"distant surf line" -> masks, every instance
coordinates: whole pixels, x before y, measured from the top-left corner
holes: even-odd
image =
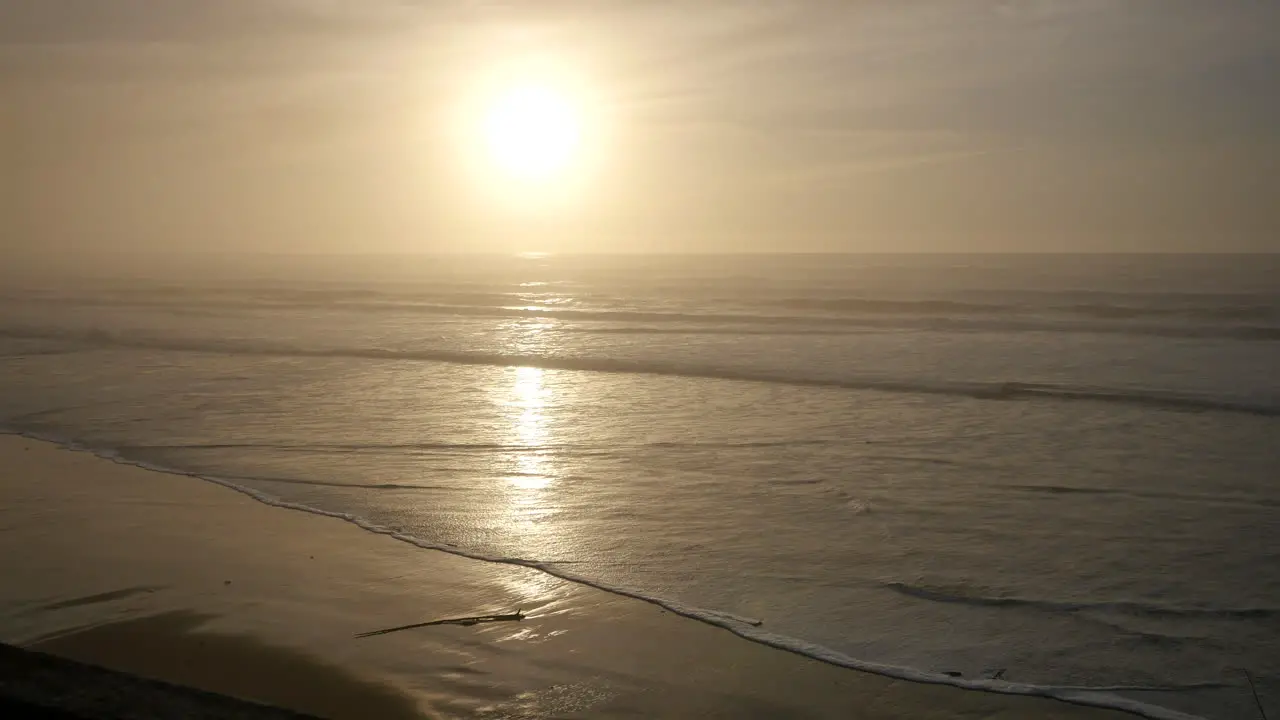
[[[1280,404],[1258,403],[1170,392],[1116,388],[1080,387],[1044,383],[911,381],[872,377],[807,377],[745,368],[668,364],[612,358],[506,354],[439,350],[406,350],[375,348],[314,348],[219,340],[164,338],[96,331],[56,331],[8,328],[0,330],[0,336],[61,340],[93,347],[114,347],[211,354],[299,358],[342,358],[387,361],[411,361],[498,367],[533,367],[550,370],[692,378],[905,394],[950,396],[984,400],[1033,400],[1088,401],[1180,411],[1217,411],[1280,418]]]

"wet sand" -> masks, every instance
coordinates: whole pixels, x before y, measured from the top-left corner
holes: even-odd
[[[952,718],[1126,718],[1132,715],[1040,698],[1004,695],[907,682],[842,668],[749,642],[718,628],[668,613],[657,606],[564,581],[531,569],[486,563],[422,549],[328,518],[267,506],[239,493],[193,478],[145,470],[28,439],[3,435],[0,451],[0,641],[147,677],[330,718],[495,717]],[[355,635],[377,629],[439,619],[512,612],[518,608],[528,614],[522,621],[433,626],[364,638]]]

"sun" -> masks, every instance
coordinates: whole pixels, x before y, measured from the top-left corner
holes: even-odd
[[[523,84],[507,87],[496,93],[484,116],[483,135],[491,161],[506,174],[517,179],[531,181],[546,181],[564,173],[578,152],[582,134],[580,113],[569,96],[549,85]]]

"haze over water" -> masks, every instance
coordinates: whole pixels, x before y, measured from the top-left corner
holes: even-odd
[[[1280,308],[1274,259],[1218,256],[887,256],[549,257],[300,261],[249,275],[202,265],[156,275],[10,287],[0,312],[6,428],[77,443],[128,461],[221,479],[273,499],[351,516],[454,552],[536,565],[557,574],[743,621],[742,629],[809,653],[896,666],[933,676],[949,671],[1047,685],[1191,687],[1226,683],[1231,690],[1170,693],[1158,703],[1196,708],[1210,692],[1238,696],[1241,666],[1267,678],[1279,650],[1280,576],[1275,573],[1280,500],[1273,473],[1280,460]]]

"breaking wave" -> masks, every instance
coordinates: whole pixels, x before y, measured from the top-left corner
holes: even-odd
[[[888,582],[881,585],[886,589],[907,596],[935,602],[991,607],[1018,607],[1055,612],[1103,612],[1137,616],[1207,619],[1268,619],[1280,617],[1280,608],[1225,608],[1203,607],[1175,607],[1139,602],[1113,601],[1086,602],[1082,601],[1060,601],[1026,598],[997,594],[986,594],[962,587],[936,587],[898,582]]]
[[[437,349],[403,349],[343,347],[306,347],[256,340],[228,340],[164,337],[102,331],[10,327],[0,330],[0,337],[54,340],[92,347],[118,347],[166,351],[255,356],[343,358],[392,361],[414,361],[509,367],[532,367],[555,370],[714,379],[806,387],[818,387],[898,393],[964,397],[987,400],[1088,401],[1182,411],[1218,411],[1280,418],[1280,403],[1141,389],[1084,387],[1045,383],[918,381],[854,375],[830,376],[805,376],[761,369],[598,357],[572,357],[549,355],[507,354]]]
[[[864,660],[812,642],[766,630],[764,620],[692,605],[671,598],[648,594],[635,589],[602,581],[570,570],[574,563],[540,559],[497,555],[432,541],[374,523],[358,515],[283,500],[265,492],[240,484],[235,478],[197,473],[127,459],[114,450],[102,450],[62,439],[30,433],[18,433],[24,436],[91,453],[111,461],[155,471],[186,476],[223,486],[270,506],[346,521],[370,533],[382,535],[427,550],[433,550],[480,561],[529,568],[571,582],[656,605],[676,614],[728,631],[746,640],[837,666],[917,683],[945,685],[1000,694],[1045,697],[1079,705],[1120,710],[1155,720],[1202,720],[1195,716],[1119,694],[1135,692],[1181,692],[1226,687],[1220,683],[1199,683],[1171,686],[1122,685],[1098,686],[1045,685],[1013,682],[997,678],[963,677],[955,674],[887,664]]]
[[[1255,302],[1208,304],[1173,303],[1165,305],[1117,304],[1100,302],[1067,304],[1027,304],[971,302],[948,300],[899,300],[859,298],[792,298],[778,301],[778,305],[786,308],[835,312],[878,314],[954,315],[1017,315],[1051,313],[1101,319],[1165,318],[1210,321],[1267,321],[1277,318],[1276,307]]]
[[[712,299],[697,307],[657,303],[645,307],[610,297],[577,293],[571,298],[552,294],[507,292],[387,293],[369,290],[301,290],[277,289],[251,292],[122,293],[104,296],[38,296],[39,303],[51,305],[164,309],[176,313],[251,312],[300,310],[357,313],[394,313],[423,316],[490,318],[537,318],[596,324],[573,327],[574,332],[641,334],[850,334],[871,331],[914,330],[1015,332],[1080,332],[1164,337],[1219,338],[1280,342],[1280,306],[1249,298],[1205,304],[1184,297],[1161,304],[1108,302],[1040,303],[1001,303],[935,299],[908,300],[863,298]]]

